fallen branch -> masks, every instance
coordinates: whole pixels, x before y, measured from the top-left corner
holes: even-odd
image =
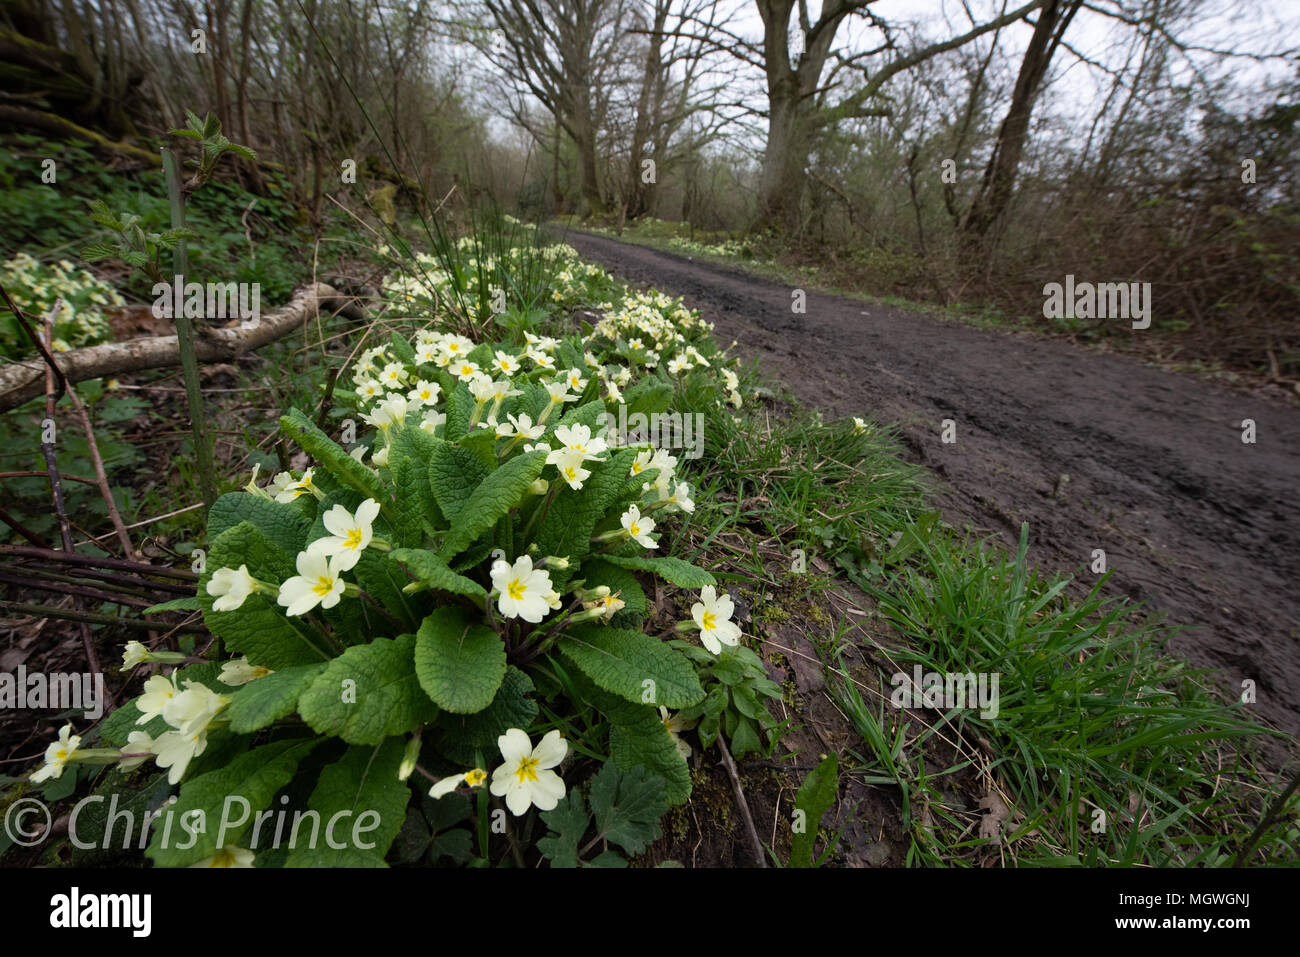
[[[766,856],[755,826],[743,789],[735,763],[723,734],[719,730],[717,742],[723,763],[729,775],[757,866],[762,869],[767,867]]]
[[[123,142],[115,142],[96,132],[55,114],[20,106],[1,104],[0,109],[0,125],[23,127],[42,131],[61,138],[81,140],[110,151],[116,152],[153,167],[161,166],[160,156],[155,152]]]
[[[195,342],[198,359],[205,362],[228,361],[285,336],[314,316],[321,307],[355,319],[364,319],[364,313],[354,300],[341,296],[332,286],[316,283],[300,289],[286,305],[260,317],[228,328],[209,330]],[[147,337],[77,349],[56,355],[57,366],[67,381],[73,382],[148,369],[169,367],[180,364],[180,351],[177,335]],[[0,411],[6,411],[42,394],[45,365],[38,359],[13,363],[0,370]]]

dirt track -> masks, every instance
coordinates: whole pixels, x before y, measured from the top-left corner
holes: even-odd
[[[1059,341],[985,331],[900,310],[809,292],[804,316],[791,313],[791,288],[682,257],[573,231],[564,238],[580,252],[623,278],[682,296],[715,325],[719,341],[738,340],[741,357],[754,357],[807,403],[836,416],[867,415],[899,425],[913,457],[943,478],[940,501],[948,521],[998,533],[1011,544],[1023,520],[1030,523],[1031,562],[1092,582],[1091,551],[1101,547],[1113,572],[1109,587],[1165,614],[1171,624],[1190,626],[1171,638],[1169,649],[1195,666],[1221,669],[1225,686],[1235,696],[1246,678],[1256,681],[1260,719],[1297,736],[1300,728],[1300,413],[1284,404],[1235,389],[1151,368],[1130,357],[1095,354]],[[1271,765],[1296,752],[1280,741],[1266,750]],[[956,444],[940,442],[943,419],[956,422]],[[1256,422],[1256,444],[1242,443],[1242,419]]]

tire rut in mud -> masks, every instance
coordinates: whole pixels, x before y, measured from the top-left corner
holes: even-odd
[[[1168,650],[1197,667],[1217,669],[1219,683],[1235,698],[1248,678],[1258,686],[1254,716],[1294,736],[1300,732],[1300,415],[1288,404],[1238,389],[1152,368],[1131,357],[1090,352],[1062,341],[983,330],[880,305],[808,291],[806,315],[792,313],[790,287],[683,257],[576,231],[563,237],[583,255],[628,281],[652,285],[699,308],[723,343],[736,339],[743,358],[758,356],[761,366],[806,402],[835,416],[866,415],[898,424],[909,456],[941,477],[938,501],[948,521],[996,533],[1013,546],[1022,521],[1030,524],[1030,560],[1046,569],[1075,574],[1075,587],[1086,591],[1097,579],[1090,570],[1093,549],[1104,549],[1112,574],[1106,593],[1135,599],[1181,629],[1169,640]],[[1264,741],[1266,763],[1276,768],[1296,752],[1292,740]],[[943,419],[956,422],[957,442],[945,445],[939,438]],[[1244,419],[1256,422],[1256,443],[1242,442]]]

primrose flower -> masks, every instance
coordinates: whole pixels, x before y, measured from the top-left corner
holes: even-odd
[[[706,585],[700,590],[701,601],[693,604],[692,609],[693,620],[700,630],[702,642],[709,651],[716,655],[721,654],[721,644],[734,646],[739,644],[741,633],[740,628],[730,620],[734,610],[733,600],[727,595],[718,596],[714,585]]]
[[[575,392],[580,394],[585,388],[587,383],[587,379],[583,377],[581,371],[575,368],[571,368],[564,373],[564,376],[567,386]]]
[[[590,459],[597,461],[605,461],[598,457],[607,450],[606,440],[601,437],[592,437],[590,426],[579,424],[571,427],[562,425],[555,429],[555,436],[562,443],[563,448],[553,451],[547,460],[547,464],[554,464],[558,457],[566,453],[573,453],[580,456],[581,460]]]
[[[393,362],[386,365],[380,372],[378,378],[380,384],[387,388],[390,388],[401,385],[406,379],[406,373],[402,364],[398,362]]]
[[[529,623],[538,624],[550,609],[546,596],[553,590],[549,573],[543,569],[534,569],[531,557],[526,554],[519,557],[512,565],[503,560],[494,561],[490,571],[493,587],[499,592],[498,609],[503,616],[509,618],[518,617]]]
[[[416,360],[418,365],[424,365],[437,363],[441,351],[435,343],[426,343],[416,350]]]
[[[81,742],[80,736],[71,735],[72,726],[69,722],[60,730],[58,738],[48,746],[44,756],[44,765],[30,775],[29,781],[35,785],[51,778],[60,778],[66,765],[69,763]]]
[[[655,522],[651,519],[642,516],[637,505],[631,505],[621,517],[620,521],[629,538],[633,539],[647,549],[657,548],[657,542],[651,538],[649,534],[655,527]]]
[[[166,722],[183,734],[191,734],[196,730],[205,728],[213,717],[227,706],[230,699],[213,691],[205,685],[188,679],[185,683],[186,689],[168,700],[164,706],[162,716]]]
[[[304,473],[302,478],[285,485],[281,491],[275,496],[277,502],[283,503],[292,501],[299,496],[308,493],[315,495],[319,499],[323,499],[325,495],[316,488],[313,482],[314,468],[308,468]],[[273,485],[280,479],[278,474],[273,480]],[[284,476],[288,473],[279,473]]]
[[[258,590],[258,583],[249,573],[246,565],[241,565],[237,570],[226,567],[215,570],[206,586],[207,593],[216,598],[213,604],[213,610],[219,612],[233,611],[241,607],[247,597]]]
[[[437,401],[441,388],[440,384],[424,380],[419,380],[407,396],[412,408],[417,409],[426,406],[431,406]]]
[[[290,489],[295,485],[295,481],[289,472],[279,472],[273,476],[272,480],[266,488],[267,493],[273,497],[278,501],[288,501],[280,496]]]
[[[420,428],[430,434],[434,434],[436,428],[442,425],[446,422],[446,414],[433,409],[426,409],[420,424]]]
[[[603,368],[602,364],[595,354],[590,351],[584,351],[584,362],[587,367],[594,370],[599,370]]]
[[[854,434],[858,434],[867,431],[867,423],[862,419],[857,416],[853,417],[854,429]]]
[[[136,730],[129,733],[126,744],[122,749],[122,756],[118,763],[118,768],[123,771],[130,771],[136,769],[155,756],[155,742],[151,735],[142,730]]]
[[[571,394],[568,390],[568,382],[565,380],[558,380],[545,386],[548,392],[551,403],[556,405],[567,402],[575,401],[578,397]]]
[[[674,491],[664,499],[669,505],[674,505],[681,510],[688,513],[693,513],[695,509],[695,504],[690,497],[690,486],[686,483],[678,483]]]
[[[328,557],[318,552],[305,551],[298,554],[296,561],[298,576],[289,578],[280,585],[277,603],[286,607],[286,614],[292,616],[302,615],[319,605],[326,610],[338,604],[346,583],[341,578],[340,555]]]
[[[473,349],[474,345],[473,341],[463,336],[453,335],[446,338],[443,343],[443,351],[454,359],[461,358]]]
[[[521,365],[517,358],[499,350],[495,352],[494,359],[492,364],[494,369],[498,370],[508,377],[511,376],[520,369]]]
[[[137,640],[128,641],[124,651],[122,671],[127,671],[139,664],[147,662],[150,658],[150,653],[147,647]]]
[[[477,364],[473,361],[463,360],[456,360],[450,367],[450,371],[462,382],[471,382],[482,374]]]
[[[533,805],[544,811],[554,809],[565,794],[565,783],[552,769],[561,763],[567,753],[567,743],[556,729],[548,732],[534,749],[524,730],[512,728],[497,739],[504,763],[493,772],[490,790],[494,796],[504,797],[508,808],[516,816],[522,815]]]
[[[555,365],[554,358],[549,354],[542,352],[530,352],[525,354],[527,358],[531,359],[535,363],[535,368],[551,370],[555,370]]]
[[[534,440],[546,433],[545,425],[534,425],[529,415],[523,412],[517,417],[513,414],[507,414],[508,423],[499,423],[496,427],[496,436],[505,438],[515,436],[530,440]]]
[[[244,657],[223,663],[221,672],[218,678],[222,683],[232,686],[241,686],[273,673],[271,669],[252,665],[245,655]]]
[[[408,410],[408,401],[406,397],[397,393],[390,393],[376,408],[372,413],[362,415],[362,420],[377,428],[387,429],[394,425],[401,425],[405,422],[405,418]]]
[[[547,458],[547,464],[554,464],[560,477],[574,490],[580,490],[586,480],[592,473],[588,470],[581,467],[587,457],[580,451],[572,451],[568,449],[560,449],[551,451]]]
[[[693,367],[688,358],[684,354],[679,354],[668,362],[667,368],[670,374],[677,375],[684,371],[688,370]]]
[[[318,555],[336,556],[336,567],[339,572],[351,570],[359,561],[361,555],[370,544],[373,537],[373,523],[380,511],[380,504],[375,499],[367,499],[357,507],[355,515],[338,503],[323,515],[323,523],[331,535],[312,542],[307,550]]]
[[[147,679],[144,685],[144,691],[136,702],[140,716],[135,723],[143,725],[155,717],[162,715],[167,705],[182,692],[175,684],[174,672],[171,678],[156,674]]]
[[[254,868],[255,855],[253,851],[238,847],[223,847],[210,857],[190,865],[189,868]]]
[[[485,771],[477,767],[461,774],[452,775],[442,778],[432,786],[429,792],[431,798],[438,799],[453,791],[463,783],[472,788],[482,787],[488,777]]]
[[[691,753],[690,744],[680,738],[680,733],[693,728],[697,722],[684,720],[679,715],[671,715],[666,707],[660,706],[659,710],[661,720],[666,728],[678,751],[684,760],[689,760]]]
[[[474,399],[480,403],[485,403],[493,398],[495,391],[495,387],[493,382],[490,377],[484,375],[480,375],[472,380],[469,385],[469,390]]]

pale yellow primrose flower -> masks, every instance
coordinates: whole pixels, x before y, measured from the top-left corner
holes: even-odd
[[[237,847],[222,847],[215,855],[190,865],[189,868],[254,868],[255,855],[253,851]]]
[[[531,557],[525,554],[519,557],[512,565],[503,560],[495,561],[490,569],[493,588],[499,592],[498,609],[503,616],[509,618],[519,617],[530,623],[539,623],[550,609],[546,596],[553,591],[552,584],[548,572],[543,569],[534,569]]]
[[[246,565],[241,565],[238,570],[225,567],[215,570],[206,586],[207,593],[216,598],[213,604],[213,610],[219,612],[233,611],[241,607],[247,597],[258,590],[258,584],[249,573]]]
[[[341,578],[340,555],[330,556],[305,551],[298,554],[296,561],[298,576],[289,578],[280,586],[277,603],[286,608],[286,614],[291,616],[302,615],[319,605],[326,610],[337,605],[343,593],[345,584]]]
[[[462,774],[452,775],[442,778],[432,786],[429,792],[431,798],[438,799],[453,791],[463,783],[472,788],[482,787],[488,777],[484,770],[476,768]]]
[[[494,796],[504,797],[507,807],[517,817],[533,806],[545,811],[554,809],[565,794],[565,783],[552,769],[561,763],[567,753],[567,743],[556,729],[548,732],[534,750],[526,733],[519,728],[512,728],[498,738],[498,743],[504,762],[493,774],[490,790]]]
[[[702,642],[709,651],[716,655],[721,654],[721,644],[733,646],[738,645],[741,635],[740,628],[730,620],[734,610],[732,599],[727,595],[718,596],[714,585],[706,585],[700,590],[701,601],[693,604],[692,615],[694,622],[699,626]]]
[[[323,523],[331,535],[314,541],[308,546],[307,551],[317,555],[337,557],[336,567],[339,572],[351,570],[359,562],[361,555],[373,540],[373,523],[380,511],[380,505],[375,499],[367,499],[357,507],[355,515],[339,503],[335,505],[323,515]]]
[[[655,522],[651,519],[642,516],[637,505],[631,505],[620,519],[622,526],[627,532],[629,537],[648,549],[656,549],[658,544],[649,534],[655,528]]]
[[[244,657],[223,663],[221,672],[217,679],[223,683],[232,686],[241,686],[273,673],[271,669],[253,665],[245,655]]]
[[[70,762],[81,741],[81,736],[71,735],[72,726],[69,722],[60,730],[58,738],[48,746],[44,756],[44,765],[32,774],[29,779],[30,783],[37,784],[51,778],[60,778],[66,765]]]

